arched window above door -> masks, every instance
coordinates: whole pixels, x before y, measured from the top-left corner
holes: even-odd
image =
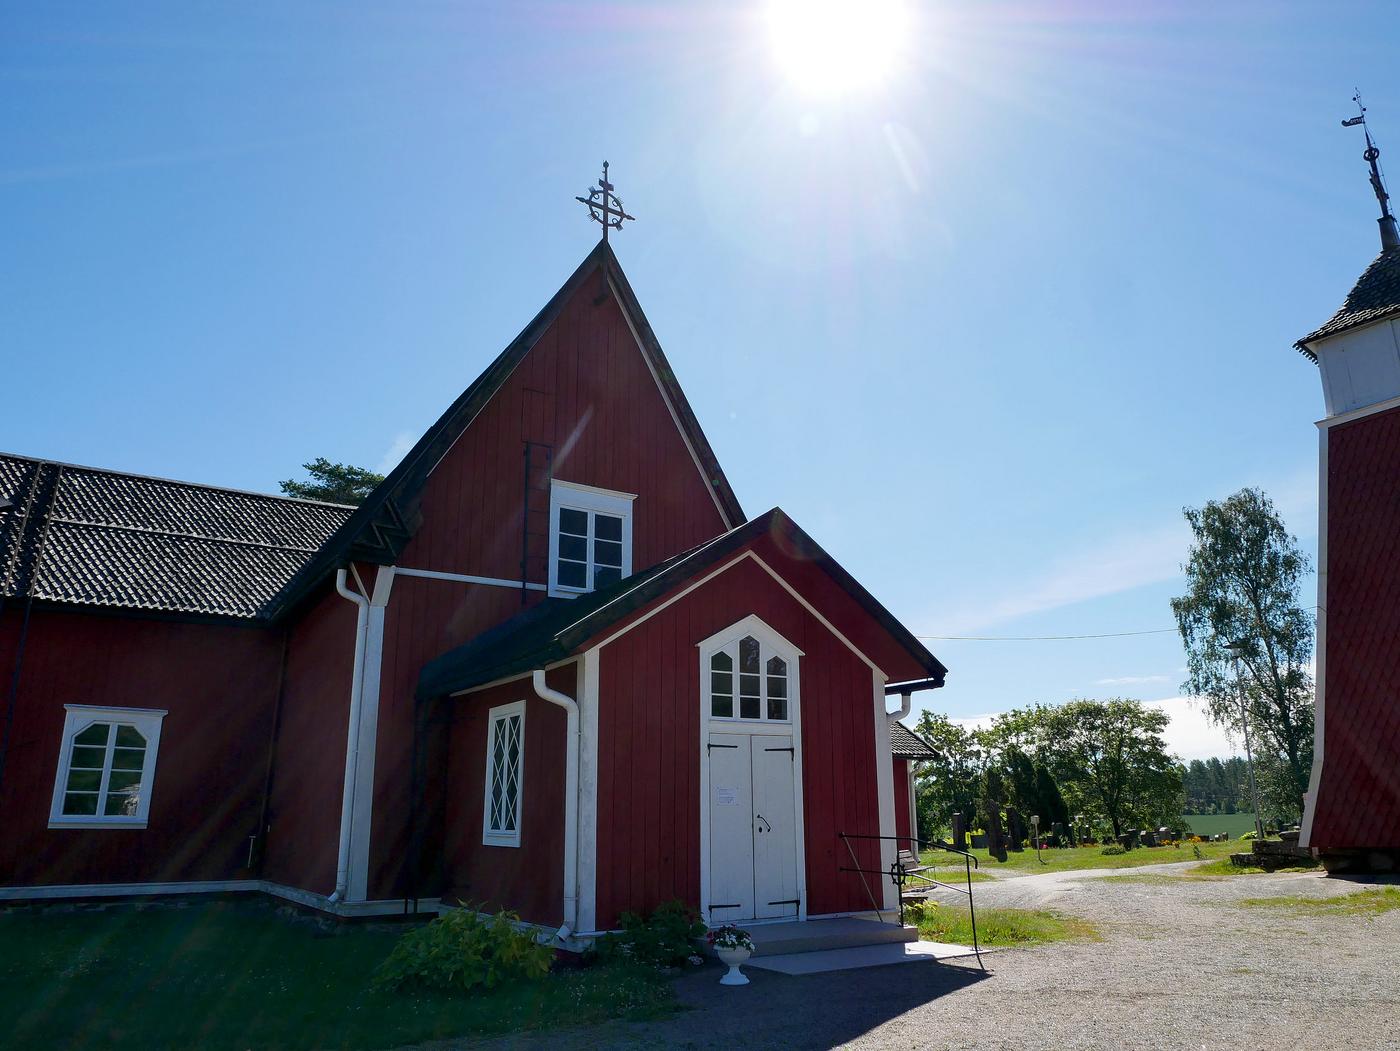
[[[750,617],[702,644],[704,685],[707,696],[706,714],[712,719],[783,723],[792,722],[792,708],[796,698],[795,681],[796,660],[800,653],[755,617]]]

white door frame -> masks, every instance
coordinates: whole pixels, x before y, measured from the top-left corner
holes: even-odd
[[[709,897],[711,845],[710,838],[710,786],[708,745],[710,733],[791,736],[793,750],[794,800],[797,846],[797,890],[799,903],[796,921],[806,921],[807,909],[803,763],[802,757],[800,663],[803,653],[755,615],[750,615],[697,644],[700,679],[699,701],[700,709],[699,759],[700,763],[700,908],[702,921],[710,926]],[[711,717],[709,659],[717,651],[733,641],[750,635],[787,661],[789,670],[789,721],[746,720],[737,718],[717,719]],[[793,922],[790,917],[779,920],[746,920],[745,923]]]

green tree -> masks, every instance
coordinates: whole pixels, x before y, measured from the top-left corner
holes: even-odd
[[[1042,829],[1051,829],[1057,822],[1068,828],[1071,823],[1068,808],[1058,787],[1045,764],[1037,763],[1035,767],[1035,783]]]
[[[953,813],[963,813],[970,828],[975,822],[979,784],[983,763],[983,751],[973,734],[944,715],[924,710],[916,726],[916,732],[931,744],[938,754],[938,758],[920,761],[915,773],[916,799],[920,829],[929,837],[940,835],[951,827]]]
[[[1183,510],[1194,537],[1185,568],[1188,590],[1171,603],[1186,651],[1188,677],[1182,689],[1204,699],[1210,718],[1237,738],[1242,736],[1243,711],[1247,711],[1256,748],[1277,758],[1287,770],[1287,777],[1273,781],[1291,813],[1300,814],[1311,768],[1314,721],[1313,684],[1308,665],[1313,651],[1313,619],[1300,603],[1300,585],[1310,566],[1294,537],[1288,533],[1268,497],[1261,490],[1245,488],[1222,501]],[[1235,681],[1230,643],[1240,644],[1240,683]]]
[[[1058,707],[1041,709],[1049,737],[1057,743],[1049,765],[1058,784],[1072,796],[1075,809],[1096,813],[1111,825],[1115,837],[1129,824],[1151,825],[1175,820],[1181,814],[1182,784],[1179,768],[1167,751],[1162,735],[1170,721],[1166,713],[1136,700],[1116,698],[1108,700],[1074,700]]]
[[[356,466],[332,462],[320,457],[302,465],[310,477],[306,482],[289,479],[279,483],[282,493],[292,497],[344,504],[360,504],[385,477],[381,474]]]

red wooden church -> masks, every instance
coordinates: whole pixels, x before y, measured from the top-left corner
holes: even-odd
[[[1392,868],[1400,863],[1400,616],[1400,237],[1377,164],[1378,153],[1367,134],[1371,181],[1380,204],[1381,252],[1364,272],[1338,312],[1328,322],[1295,345],[1320,368],[1327,416],[1319,422],[1320,454],[1317,656],[1314,761],[1299,842],[1334,864]]]
[[[895,751],[886,697],[942,686],[945,667],[781,509],[746,518],[606,239],[358,509],[261,495],[13,456],[0,456],[0,668],[6,693],[0,774],[0,896],[8,900],[253,889],[344,916],[398,913],[459,901],[509,907],[566,939],[614,927],[620,914],[679,897],[713,922],[858,913],[897,904],[897,887],[849,869],[889,870],[897,845],[891,837],[912,827],[908,763],[923,745],[900,727]]]

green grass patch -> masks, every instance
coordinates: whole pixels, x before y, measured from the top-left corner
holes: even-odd
[[[1049,910],[1030,910],[1007,908],[990,908],[976,910],[978,942],[982,946],[1029,946],[1062,941],[1098,940],[1098,929],[1086,921]],[[921,938],[940,942],[971,945],[973,936],[968,909],[960,904],[929,903],[919,910],[916,921]]]
[[[1270,871],[1256,866],[1236,866],[1228,856],[1203,863],[1173,874],[1147,873],[1133,873],[1102,877],[1103,882],[1131,882],[1149,884],[1168,884],[1186,880],[1217,880],[1233,876],[1266,873]],[[1295,873],[1315,870],[1319,863],[1298,859],[1298,863],[1278,868],[1271,871],[1282,873]]]
[[[68,912],[14,910],[0,914],[0,1006],[8,1046],[125,1049],[200,1048],[210,1051],[385,1048],[431,1040],[487,1035],[620,1018],[652,1018],[674,1010],[671,984],[659,972],[635,965],[611,965],[561,972],[468,995],[395,993],[370,987],[373,974],[405,928],[344,926],[327,929],[308,919],[283,915],[259,901],[224,901],[181,907],[126,907]]]
[[[945,865],[939,864],[921,874],[956,887],[965,887],[967,880],[967,873],[964,865]],[[995,876],[974,867],[970,873],[972,882],[985,882],[995,880]],[[921,885],[917,879],[911,879],[906,889],[914,890],[923,889],[925,885]]]
[[[1296,914],[1316,916],[1336,915],[1373,917],[1400,908],[1400,887],[1381,887],[1324,898],[1296,896],[1290,896],[1244,899],[1238,903],[1243,907],[1287,910]]]
[[[1205,815],[1193,814],[1182,815],[1194,835],[1211,836],[1221,833],[1226,833],[1233,839],[1238,839],[1242,834],[1255,830],[1255,814],[1252,812],[1246,813]]]
[[[1256,866],[1237,866],[1228,857],[1193,867],[1185,875],[1194,878],[1210,878],[1225,876],[1265,873],[1272,871]],[[1284,873],[1309,871],[1317,869],[1321,863],[1300,858],[1294,863],[1271,870]]]
[[[1026,873],[1108,868],[1114,869],[1139,867],[1145,865],[1187,862],[1198,859],[1193,847],[1199,848],[1201,860],[1224,858],[1242,849],[1239,843],[1185,843],[1178,847],[1139,848],[1120,855],[1102,855],[1100,846],[1042,850],[1038,859],[1035,851],[1009,852],[1005,863],[998,862],[983,850],[971,851],[979,860],[982,871],[995,875],[1003,872]],[[946,853],[935,850],[923,854],[924,863],[946,861]]]

